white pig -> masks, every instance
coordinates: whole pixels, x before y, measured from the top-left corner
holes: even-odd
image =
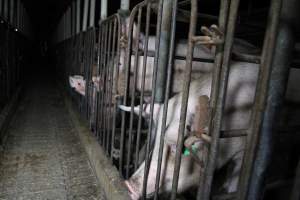
[[[246,128],[249,122],[250,116],[250,108],[253,103],[258,71],[258,65],[241,62],[232,62],[231,65],[226,102],[225,114],[222,128],[228,130],[239,129]],[[173,176],[175,153],[177,141],[179,125],[182,93],[180,93],[169,100],[167,120],[166,125],[165,140],[160,183],[160,192],[167,192],[171,191]],[[230,139],[221,139],[220,144],[220,149],[217,160],[217,169],[223,167],[229,160],[235,160],[235,166],[231,176],[229,176],[224,186],[228,193],[236,190],[238,182],[238,172],[240,169],[242,159],[244,144],[243,138],[232,138]],[[208,73],[191,83],[186,121],[186,127],[190,126],[193,132],[196,124],[193,124],[198,100],[200,96],[210,96],[211,88],[211,83],[212,75]],[[201,173],[201,167],[190,157],[183,156],[181,163],[181,168],[179,177],[178,192],[181,193],[198,184]],[[157,170],[158,154],[162,123],[163,105],[155,104],[153,120],[155,120],[156,136],[152,157],[147,187],[147,195],[151,195],[154,191],[155,187],[155,179]],[[141,195],[145,163],[144,162],[126,183],[129,189],[132,199],[138,199]],[[144,115],[150,115],[150,105],[144,105]],[[126,111],[130,111],[130,107],[121,106],[120,108]],[[140,107],[136,107],[134,112],[138,113]]]

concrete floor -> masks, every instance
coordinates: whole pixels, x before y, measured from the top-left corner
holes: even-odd
[[[95,199],[100,200],[105,199],[104,193],[98,182],[89,162],[88,158],[73,126],[63,100],[55,85],[49,80],[41,78],[37,80],[31,81],[24,93],[11,126],[8,131],[8,139],[0,161],[0,200],[23,200],[27,199],[38,200],[66,200],[76,199],[84,200]]]

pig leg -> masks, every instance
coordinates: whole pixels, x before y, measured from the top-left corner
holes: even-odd
[[[243,155],[243,151],[240,151],[235,155],[233,159],[234,165],[232,172],[229,176],[227,180],[224,184],[223,187],[225,190],[225,191],[229,193],[236,192],[238,187],[239,180],[239,176],[242,165]]]
[[[142,189],[144,178],[145,162],[143,162],[143,163],[138,169],[132,176],[129,180],[125,182],[125,183],[128,188],[130,192],[130,196],[131,196],[133,200],[138,199],[141,197],[142,193]],[[148,196],[153,193],[154,193],[155,189],[156,175],[157,172],[158,156],[159,143],[156,143],[156,145],[154,149],[152,158],[150,166],[147,184],[147,196]],[[162,182],[164,179],[164,174],[166,163],[168,151],[168,146],[164,144],[164,149],[163,154],[161,172],[160,185],[161,187]]]

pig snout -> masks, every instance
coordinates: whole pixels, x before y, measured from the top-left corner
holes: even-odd
[[[127,181],[129,180],[125,181],[125,184],[129,192],[129,196],[130,196],[132,200],[138,200],[140,197],[139,193],[134,185],[134,184],[131,183],[131,181]]]

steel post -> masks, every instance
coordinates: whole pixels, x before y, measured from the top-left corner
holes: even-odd
[[[155,102],[159,103],[163,103],[164,101],[165,88],[167,77],[167,70],[169,51],[170,42],[171,28],[172,14],[172,10],[173,0],[164,0],[163,3],[162,22],[161,26],[160,43],[160,47],[159,45],[160,52],[159,56],[158,65],[157,82],[155,90]]]
[[[81,0],[77,0],[76,3],[76,33],[77,35],[80,31],[81,22],[80,21],[81,9],[80,11],[81,4]]]
[[[101,20],[103,20],[107,18],[107,10],[108,4],[107,0],[101,0]]]
[[[95,25],[95,14],[96,0],[90,0],[90,14],[89,27],[94,27]]]
[[[260,199],[263,194],[266,172],[269,163],[271,158],[273,146],[273,139],[276,134],[276,130],[278,130],[278,124],[280,113],[283,103],[288,79],[290,66],[291,64],[295,41],[295,29],[297,12],[299,11],[299,5],[298,0],[285,0],[282,4],[281,16],[280,16],[278,33],[276,42],[269,83],[268,84],[268,89],[266,106],[264,111],[263,116],[257,153],[256,154],[250,181],[249,191],[247,199],[251,200]]]
[[[83,20],[82,31],[86,31],[87,29],[88,18],[88,14],[89,6],[88,8],[89,4],[89,0],[84,0],[84,7],[83,16]]]

